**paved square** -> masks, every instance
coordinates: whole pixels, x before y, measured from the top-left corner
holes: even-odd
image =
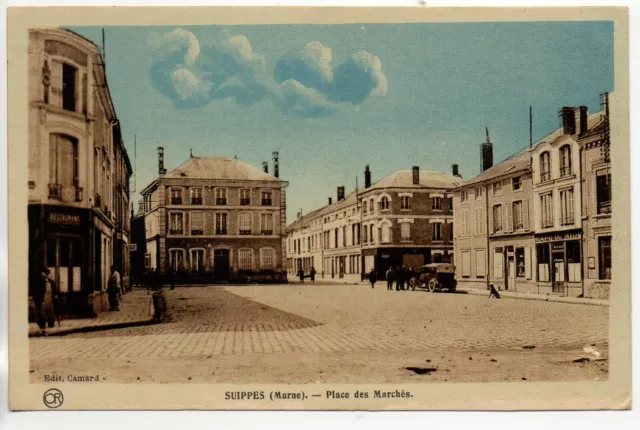
[[[41,381],[45,374],[99,373],[105,381],[208,382],[399,382],[409,380],[471,381],[488,380],[553,380],[606,379],[608,361],[573,363],[573,359],[583,356],[582,345],[593,344],[606,356],[608,341],[608,307],[513,299],[491,300],[479,295],[436,293],[417,291],[388,291],[381,285],[375,289],[362,285],[292,284],[219,287],[192,287],[166,291],[172,322],[157,325],[54,337],[30,339],[31,381]],[[422,367],[438,370],[420,374]]]

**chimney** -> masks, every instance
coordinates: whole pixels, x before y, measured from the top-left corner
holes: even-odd
[[[264,173],[268,173],[268,163],[267,161],[263,161],[262,164]]]
[[[562,118],[563,133],[568,135],[572,135],[576,133],[576,127],[575,108],[567,106],[564,106],[559,113]]]
[[[412,181],[413,185],[419,185],[420,181],[420,171],[419,166],[413,166],[412,169]]]
[[[487,170],[493,166],[493,153],[492,144],[490,140],[489,136],[488,127],[485,128],[486,134],[486,142],[480,144],[480,159],[481,165],[480,169],[481,173]]]
[[[369,188],[371,185],[371,172],[369,166],[370,165],[366,165],[365,172],[364,171],[365,179],[365,188]]]
[[[337,200],[338,202],[344,200],[345,196],[345,188],[344,186],[341,186],[337,187]]]
[[[276,151],[275,150],[272,154],[273,158],[273,164],[274,176],[277,178],[279,178],[279,153]]]
[[[453,164],[452,167],[452,174],[457,177],[460,177],[458,166],[458,164]]]
[[[331,205],[332,203],[332,198],[330,197],[328,197],[328,205]]]
[[[579,109],[579,131],[580,135],[585,134],[588,128],[588,110],[587,106],[580,106]]]
[[[158,174],[161,176],[165,174],[166,174],[166,170],[164,167],[164,149],[163,147],[159,147],[157,148],[158,154]]]

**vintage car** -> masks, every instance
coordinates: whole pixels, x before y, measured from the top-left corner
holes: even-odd
[[[455,279],[455,265],[448,263],[432,263],[422,266],[420,274],[411,278],[409,282],[409,286],[413,291],[417,288],[423,288],[433,292],[437,290],[446,289],[451,292],[455,292],[457,283]]]

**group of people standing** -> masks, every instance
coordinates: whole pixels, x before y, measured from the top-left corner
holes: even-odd
[[[406,266],[397,266],[395,270],[391,265],[386,272],[385,277],[387,284],[387,290],[393,290],[393,285],[395,281],[395,290],[397,291],[410,289],[409,282],[413,274],[413,270],[411,267],[407,268]],[[374,268],[369,274],[369,282],[371,283],[371,287],[374,288],[374,286],[377,281],[377,274]]]
[[[303,268],[300,268],[298,272],[298,276],[300,280],[300,283],[303,283],[304,281],[305,276],[305,272]],[[314,267],[311,267],[309,275],[311,282],[315,282],[315,279],[316,271]]]

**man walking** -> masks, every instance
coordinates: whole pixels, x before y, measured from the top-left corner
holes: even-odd
[[[40,278],[35,286],[35,290],[32,295],[37,315],[37,323],[43,334],[45,334],[46,327],[53,328],[55,325],[55,316],[54,301],[57,297],[57,291],[55,283],[49,276],[50,272],[49,268],[44,267],[41,273]]]
[[[315,279],[316,271],[314,267],[311,267],[310,276],[310,278],[311,282],[315,282]]]
[[[107,290],[109,299],[110,311],[119,311],[120,277],[114,266],[111,266],[111,273],[110,277],[108,281],[108,286]]]
[[[398,266],[395,273],[396,287],[396,291],[400,291],[403,287],[403,272],[400,266]]]
[[[373,268],[369,274],[369,281],[371,284],[371,288],[374,288],[374,285],[377,281],[377,274],[375,270]]]

